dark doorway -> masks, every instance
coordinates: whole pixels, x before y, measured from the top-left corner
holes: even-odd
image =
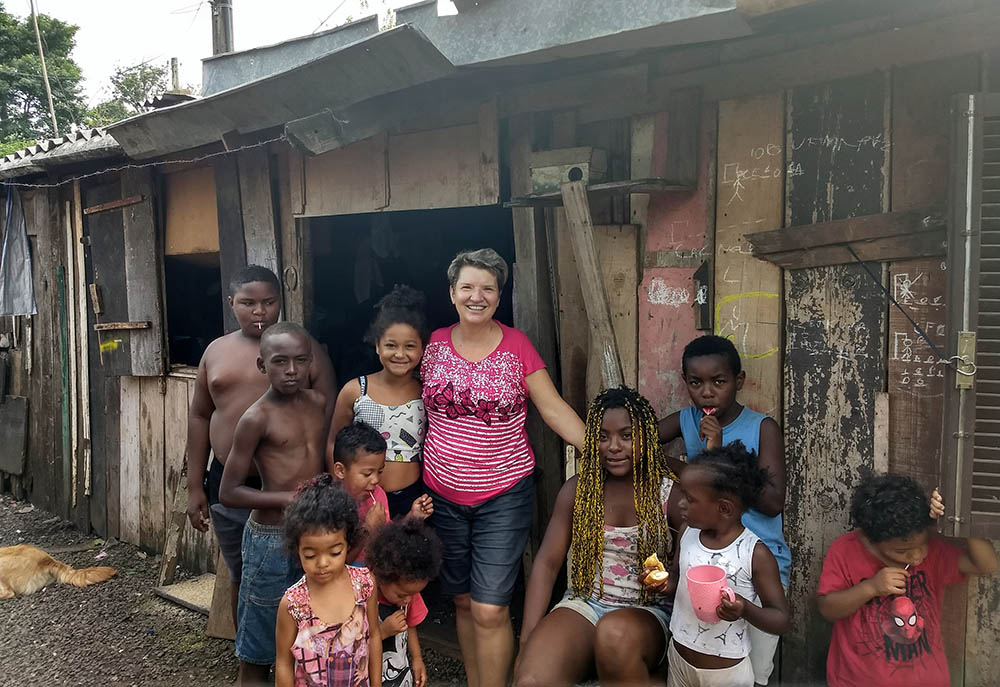
[[[375,213],[320,218],[311,220],[313,271],[313,310],[309,322],[312,333],[327,346],[340,384],[359,375],[378,371],[379,365],[374,349],[363,340],[373,316],[373,305],[396,284],[406,284],[424,292],[427,298],[427,312],[431,329],[451,325],[458,319],[449,298],[446,271],[455,254],[464,249],[494,248],[513,266],[514,254],[511,211],[497,206],[481,207]],[[507,278],[496,319],[513,326],[512,278]]]

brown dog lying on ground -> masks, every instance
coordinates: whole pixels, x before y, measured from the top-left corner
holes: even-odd
[[[117,574],[117,570],[109,567],[92,567],[78,570],[56,560],[39,548],[29,545],[19,545],[7,547],[0,547],[0,599],[5,599],[20,595],[31,594],[55,581],[79,587],[83,587],[104,581]]]

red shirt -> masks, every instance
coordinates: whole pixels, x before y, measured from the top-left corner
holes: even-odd
[[[919,566],[911,566],[906,595],[874,598],[851,615],[835,622],[827,660],[827,681],[831,687],[940,687],[950,685],[949,671],[940,632],[941,607],[944,588],[965,580],[958,566],[962,550],[932,535],[928,540],[928,555]],[[823,595],[848,589],[873,576],[885,566],[871,554],[855,531],[839,536],[827,550],[817,594]]]
[[[461,356],[452,345],[451,337],[454,326],[437,330],[432,335],[423,355],[421,370],[424,403],[428,420],[428,428],[423,448],[424,480],[427,487],[451,502],[463,505],[478,505],[508,490],[534,470],[534,459],[525,428],[529,393],[525,381],[527,376],[544,367],[544,363],[526,335],[522,331],[498,323],[503,333],[498,347],[481,361],[471,362]]]

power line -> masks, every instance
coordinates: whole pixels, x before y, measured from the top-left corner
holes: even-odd
[[[337,11],[343,7],[347,0],[342,0],[318,26],[314,29],[312,33],[316,33],[319,29],[323,27]]]
[[[18,188],[41,189],[57,188],[65,184],[101,175],[110,172],[117,172],[134,169],[142,169],[166,165],[176,165],[191,164],[218,157],[229,155],[243,151],[263,147],[278,142],[288,140],[283,134],[273,138],[227,150],[219,151],[191,159],[177,160],[171,159],[139,164],[128,164],[110,167],[88,173],[67,178],[56,183],[34,184],[0,180],[0,186],[5,186]],[[30,160],[30,157],[22,159]]]

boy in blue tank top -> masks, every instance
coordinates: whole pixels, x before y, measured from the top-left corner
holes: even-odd
[[[740,440],[750,452],[756,453],[759,466],[768,470],[769,480],[758,502],[758,509],[750,509],[743,514],[742,523],[767,545],[777,561],[782,584],[787,590],[791,558],[783,533],[782,514],[785,496],[785,465],[783,437],[776,420],[741,405],[735,398],[746,380],[739,355],[731,340],[718,336],[707,335],[692,340],[685,348],[682,358],[682,373],[693,405],[672,413],[658,423],[659,440],[662,445],[682,436],[688,457]],[[773,658],[779,637],[751,628],[751,660],[756,684],[766,685],[773,670]],[[679,473],[684,464],[674,465],[670,466]]]

